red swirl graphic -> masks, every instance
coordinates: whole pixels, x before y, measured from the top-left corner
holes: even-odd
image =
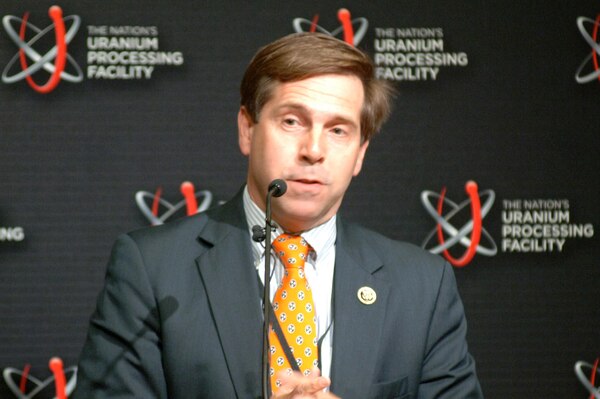
[[[42,94],[48,93],[55,89],[60,81],[60,76],[66,66],[67,46],[65,37],[66,33],[62,10],[59,6],[52,6],[49,10],[49,15],[52,20],[54,25],[57,50],[54,67],[55,69],[47,82],[42,86],[35,83],[31,76],[25,76],[26,80],[30,86],[36,91]],[[19,35],[24,42],[29,13],[25,13],[21,25]],[[24,50],[20,48],[19,53],[21,66],[25,71],[28,67],[26,56]]]
[[[311,24],[309,32],[311,33],[315,33],[316,31],[319,18],[319,14],[315,14],[311,23]]]
[[[447,249],[443,251],[444,257],[453,265],[457,267],[464,267],[472,260],[476,253],[476,250],[481,238],[482,225],[481,204],[477,184],[473,181],[468,181],[465,186],[465,190],[470,199],[473,228],[471,232],[470,244],[469,246],[461,258],[457,259],[452,256]],[[437,208],[438,214],[443,217],[443,206],[446,188],[444,187],[441,192]],[[438,224],[437,229],[437,233],[440,244],[444,245],[444,238],[442,226]]]
[[[31,367],[31,365],[30,364],[26,364],[22,373],[20,382],[19,387],[19,388],[22,393],[26,393],[26,389],[27,379],[28,378]]]
[[[594,363],[591,374],[590,380],[590,384],[593,386],[595,386],[595,380],[598,369],[599,361],[600,363],[600,358],[597,358]],[[591,393],[589,399],[594,399],[594,395],[595,394]]]
[[[197,212],[198,208],[198,204],[195,195],[195,190],[194,186],[191,182],[188,181],[181,183],[180,190],[185,199],[186,203],[187,215],[189,216],[193,215]]]
[[[57,357],[52,357],[49,362],[49,367],[54,374],[55,382],[56,399],[67,399],[66,392],[66,379],[63,367],[63,363],[61,359]]]
[[[338,19],[342,25],[344,37],[344,41],[350,45],[354,45],[354,32],[352,27],[352,23],[350,11],[347,9],[343,8],[338,11]]]

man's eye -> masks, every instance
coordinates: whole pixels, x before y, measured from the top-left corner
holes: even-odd
[[[286,118],[285,120],[284,118],[284,124],[290,126],[294,126],[298,124],[298,121],[295,119],[290,118]]]
[[[343,135],[345,132],[345,130],[341,128],[333,128],[332,131],[335,135]]]

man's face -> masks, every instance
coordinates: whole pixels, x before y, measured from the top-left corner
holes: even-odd
[[[272,218],[287,231],[300,232],[324,223],[336,213],[351,179],[360,172],[368,142],[361,143],[360,117],[364,98],[362,82],[356,76],[331,74],[313,77],[299,81],[276,84],[270,99],[262,108],[258,122],[254,123],[243,107],[238,114],[239,142],[241,152],[249,157],[249,165],[247,181],[251,198],[264,210],[267,187],[272,180],[279,178],[286,180],[288,188],[284,196],[272,200]]]

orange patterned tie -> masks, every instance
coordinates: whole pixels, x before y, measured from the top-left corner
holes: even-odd
[[[300,370],[305,375],[310,374],[312,368],[318,366],[318,359],[316,325],[316,318],[311,289],[305,277],[304,270],[305,261],[311,248],[301,236],[282,234],[273,241],[272,246],[285,267],[284,275],[273,299],[273,309],[278,323]],[[274,377],[279,371],[284,370],[291,372],[292,368],[285,354],[281,343],[272,327],[269,334],[271,360],[270,365],[271,386],[274,392],[280,387],[280,381]]]

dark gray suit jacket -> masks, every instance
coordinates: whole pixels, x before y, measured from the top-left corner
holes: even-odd
[[[207,212],[158,227],[149,228],[118,237],[108,265],[105,286],[99,297],[79,364],[77,387],[71,399],[110,398],[259,398],[261,394],[262,315],[257,273],[253,265],[249,235],[240,194],[233,201]],[[331,391],[343,399],[392,398],[482,398],[473,360],[467,350],[465,317],[451,267],[440,258],[411,245],[390,240],[374,232],[342,222],[338,216],[333,312],[334,325]],[[358,300],[357,293],[362,286],[371,287],[378,295],[375,303],[367,306]]]

